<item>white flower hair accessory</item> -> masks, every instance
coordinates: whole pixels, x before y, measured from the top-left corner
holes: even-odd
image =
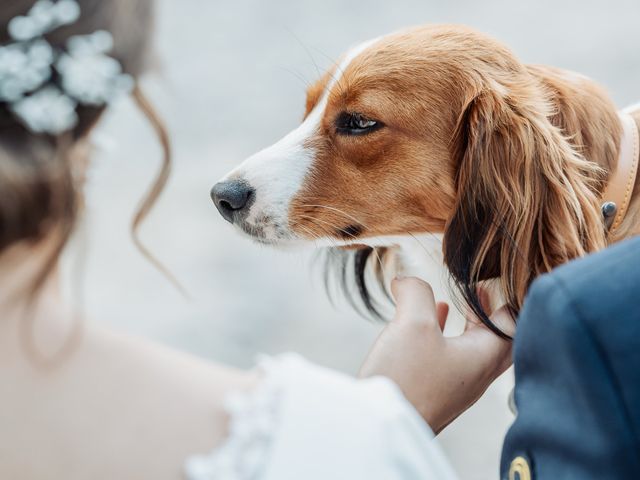
[[[40,0],[35,3],[26,16],[18,16],[12,19],[8,25],[8,31],[10,35],[14,40],[23,41],[27,41],[41,36],[61,26],[73,23],[78,20],[80,13],[80,8],[78,4],[75,0],[60,0],[55,3],[50,0]]]
[[[101,105],[107,103],[123,91],[130,92],[134,83],[131,76],[123,74],[120,63],[106,54],[113,48],[113,39],[110,33],[106,31],[98,31],[90,35],[71,37],[67,43],[67,53],[61,54],[56,63],[56,69],[61,76],[63,89],[80,103],[91,105]]]
[[[113,38],[109,32],[100,30],[88,35],[71,36],[67,41],[64,49],[54,48],[43,36],[62,26],[74,23],[80,16],[80,7],[76,0],[38,0],[26,15],[13,18],[8,25],[8,32],[13,42],[0,47],[0,104],[5,103],[16,118],[33,132],[57,135],[74,128],[79,120],[76,111],[77,105],[100,106],[107,105],[120,95],[131,91],[134,85],[134,79],[123,71],[118,61],[107,55],[113,47]]]
[[[58,134],[70,130],[76,125],[78,118],[75,111],[76,103],[70,98],[54,86],[47,86],[33,94],[23,98],[12,104],[12,110],[16,116],[18,116],[32,132],[39,133],[43,133]]]
[[[0,47],[0,101],[9,102],[14,102],[21,99],[27,93],[33,91],[40,87],[50,79],[52,75],[51,65],[54,59],[53,49],[47,42],[40,40],[27,44],[12,44],[5,47]]]

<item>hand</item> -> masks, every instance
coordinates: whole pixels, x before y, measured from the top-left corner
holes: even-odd
[[[463,334],[456,337],[444,337],[443,332],[449,309],[447,303],[436,303],[431,286],[416,278],[394,279],[390,287],[397,304],[396,313],[392,321],[385,327],[370,351],[360,371],[360,376],[365,377],[380,375],[388,377],[396,383],[436,434],[478,400],[492,382],[511,365],[511,341],[501,339],[489,330],[472,315],[467,315],[467,324]],[[491,320],[508,333],[514,330],[514,322],[504,307],[491,314]],[[481,291],[480,295],[487,312],[488,293]]]

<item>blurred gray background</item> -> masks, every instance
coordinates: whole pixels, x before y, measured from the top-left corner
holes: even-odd
[[[342,302],[332,307],[323,289],[320,268],[312,266],[310,252],[281,252],[261,247],[239,237],[217,213],[209,198],[209,188],[230,168],[292,129],[301,118],[307,82],[351,45],[409,25],[444,22],[465,23],[505,41],[525,62],[550,64],[575,70],[604,83],[620,106],[640,100],[640,3],[636,0],[599,2],[581,1],[383,1],[370,0],[366,2],[279,0],[266,1],[163,0],[159,2],[154,67],[142,83],[169,126],[175,149],[175,168],[169,186],[141,233],[148,246],[182,282],[193,298],[186,300],[134,249],[129,237],[129,223],[136,204],[153,177],[161,155],[150,128],[128,100],[122,101],[110,112],[96,135],[97,153],[88,188],[88,216],[78,241],[88,250],[83,262],[86,308],[95,320],[219,361],[245,367],[250,366],[257,352],[272,353],[294,350],[319,363],[354,374],[381,326],[363,319]],[[500,443],[512,418],[505,405],[512,379],[509,371],[478,404],[439,437],[462,479],[497,479]],[[441,271],[435,268],[430,277],[440,295],[444,295]]]

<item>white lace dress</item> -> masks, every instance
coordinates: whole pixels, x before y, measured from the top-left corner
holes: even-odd
[[[259,387],[249,394],[231,396],[227,403],[230,420],[229,436],[223,445],[210,453],[189,458],[185,465],[186,479],[191,480],[359,480],[448,480],[456,477],[426,424],[391,381],[383,378],[360,380],[314,365],[292,353],[259,362],[265,375]]]

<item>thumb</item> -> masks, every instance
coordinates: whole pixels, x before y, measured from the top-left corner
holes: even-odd
[[[475,325],[465,331],[459,338],[467,345],[471,346],[475,352],[474,356],[477,363],[491,369],[496,369],[497,373],[501,373],[508,368],[511,363],[512,340],[501,338],[490,330],[485,325]],[[506,307],[502,307],[492,314],[491,318],[497,326],[507,333],[512,335],[514,323]]]
[[[411,322],[425,324],[437,324],[436,304],[432,288],[429,284],[415,277],[409,277],[405,278],[397,278],[392,281],[391,287],[391,291],[396,303],[396,314],[393,321],[402,322]]]

